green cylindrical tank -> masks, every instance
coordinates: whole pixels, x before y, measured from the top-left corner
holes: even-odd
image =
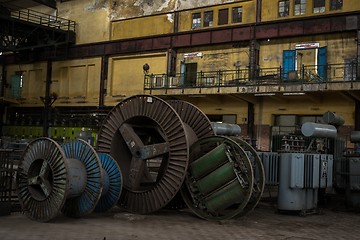
[[[220,189],[210,196],[205,200],[205,205],[207,208],[209,212],[217,213],[215,212],[217,212],[225,209],[236,203],[239,203],[243,198],[244,200],[244,191],[240,184],[237,180],[235,180],[228,185],[223,188]]]
[[[225,146],[226,145],[222,144],[212,150],[201,157],[190,164],[189,169],[190,172],[193,177],[198,178],[210,173],[221,165],[228,161],[227,158],[225,151]]]
[[[229,182],[233,179],[236,178],[236,174],[235,174],[233,165],[229,162],[228,162],[198,181],[197,182],[196,184],[198,189],[202,194],[206,194],[211,192],[219,188]]]

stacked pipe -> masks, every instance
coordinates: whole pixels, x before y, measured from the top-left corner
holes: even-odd
[[[124,100],[112,109],[104,121],[98,135],[97,148],[98,154],[89,144],[81,140],[60,145],[48,138],[40,138],[29,144],[24,154],[23,161],[18,178],[19,197],[24,211],[28,217],[40,221],[49,221],[62,212],[67,216],[79,217],[94,211],[104,211],[117,204],[124,209],[132,213],[143,214],[154,212],[169,205],[177,205],[184,201],[193,212],[204,219],[221,220],[245,214],[256,206],[261,196],[264,186],[264,171],[259,157],[251,146],[237,137],[215,135],[222,134],[239,135],[241,130],[237,125],[212,124],[203,112],[188,102],[177,100],[166,101],[150,95],[137,95]],[[109,189],[115,185],[116,191]]]
[[[95,210],[99,212],[105,211],[113,207],[117,202],[120,196],[122,185],[121,171],[118,165],[109,155],[103,154],[97,154],[95,150],[86,142],[82,140],[77,140],[65,143],[61,145],[49,138],[40,138],[31,142],[24,151],[23,160],[20,164],[17,179],[19,200],[23,211],[30,219],[43,222],[49,221],[53,219],[61,213],[69,217],[80,217],[88,214]]]

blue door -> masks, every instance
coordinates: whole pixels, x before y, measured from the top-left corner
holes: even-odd
[[[317,59],[318,63],[317,68],[318,75],[320,79],[318,80],[322,81],[326,81],[327,77],[327,47],[320,47],[322,48],[318,48],[318,55]]]
[[[287,80],[289,72],[293,71],[295,70],[296,54],[296,50],[284,50],[283,53],[283,80]]]

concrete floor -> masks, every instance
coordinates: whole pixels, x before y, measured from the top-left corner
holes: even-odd
[[[135,215],[123,212],[119,208],[114,208],[109,212],[101,214],[92,214],[79,219],[73,219],[60,216],[49,223],[41,223],[33,221],[20,213],[13,213],[9,216],[0,216],[0,240],[15,240],[19,239],[36,240],[92,239],[96,240],[129,239],[157,240],[168,239],[202,240],[207,239],[213,240],[218,239],[323,239],[360,239],[360,213],[345,209],[340,201],[334,199],[322,209],[320,214],[309,215],[305,217],[292,214],[279,214],[273,201],[261,201],[255,210],[242,218],[218,222],[211,222],[200,219],[191,214],[187,209],[181,210],[162,210],[150,215]]]

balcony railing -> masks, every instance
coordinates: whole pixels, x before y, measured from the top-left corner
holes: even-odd
[[[223,87],[240,86],[263,85],[275,85],[294,84],[317,83],[338,82],[349,81],[360,81],[357,61],[345,64],[338,64],[316,65],[302,66],[300,69],[292,71],[284,71],[282,67],[272,68],[261,68],[251,71],[247,68],[232,70],[222,70],[205,72],[189,73],[191,74],[182,73],[170,76],[166,74],[146,74],[144,77],[144,90],[164,88],[162,89],[177,88],[206,88]]]
[[[33,23],[48,27],[55,28],[66,31],[71,31],[75,32],[75,30],[76,22],[74,21],[63,18],[57,16],[45,14],[43,13],[28,9],[24,10],[11,10],[10,8],[11,12],[11,17],[14,18]]]

